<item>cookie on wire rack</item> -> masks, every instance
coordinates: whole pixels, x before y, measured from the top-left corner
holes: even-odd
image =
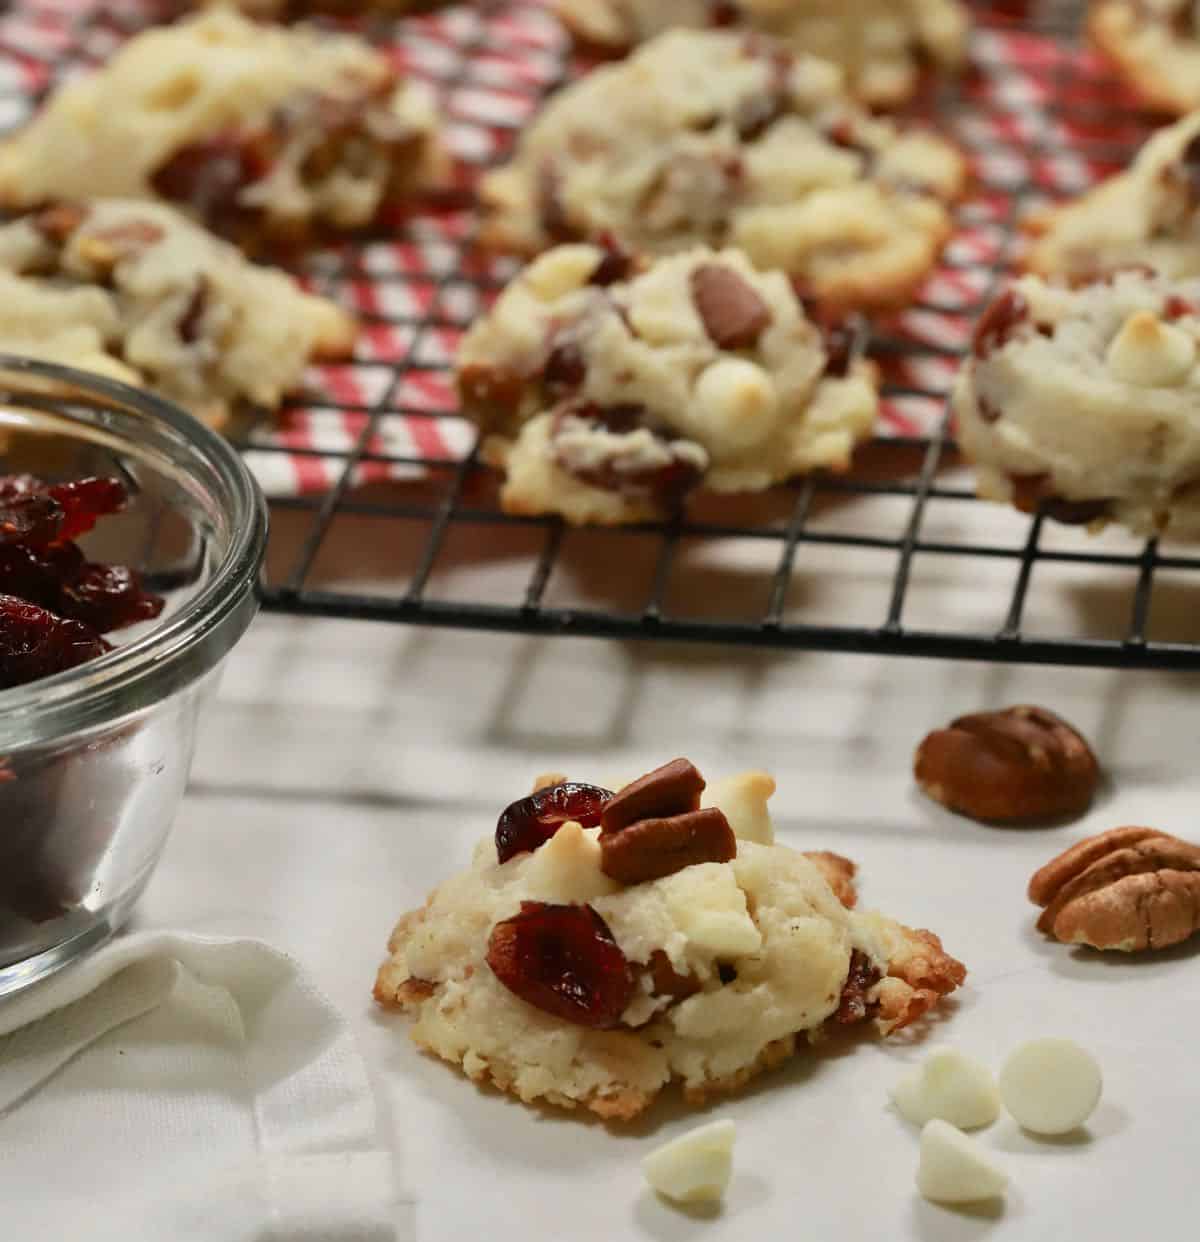
[[[1192,0],[1099,0],[1090,6],[1087,29],[1094,44],[1101,49],[1131,88],[1151,107],[1180,116],[1200,107],[1200,13]]]
[[[1143,270],[1126,270],[1073,288],[1025,275],[1004,292],[982,317],[953,394],[960,447],[976,469],[978,494],[1064,522],[1099,527],[1117,521],[1137,534],[1196,539],[1200,531],[1200,279],[1175,280]]]
[[[404,80],[385,57],[358,38],[301,26],[289,28],[254,22],[230,10],[219,9],[134,36],[102,68],[62,84],[27,125],[0,143],[0,206],[21,209],[61,200],[97,197],[149,198],[173,202],[241,241],[302,239],[318,229],[350,229],[370,223],[388,199],[436,179],[444,165],[431,98],[425,86]]]
[[[348,355],[356,334],[355,320],[328,300],[304,292],[284,272],[250,263],[235,247],[211,236],[170,207],[133,200],[103,200],[92,203],[58,205],[0,226],[0,351],[79,367],[149,388],[219,426],[240,401],[272,409],[300,382],[305,365],[315,358]]]
[[[644,44],[622,63],[601,67],[553,97],[520,137],[513,161],[482,178],[486,242],[529,255],[562,241],[592,240],[607,232],[639,252],[670,253],[699,244],[741,248],[757,266],[788,272],[806,294],[826,308],[892,308],[905,305],[935,262],[952,226],[948,204],[964,189],[966,165],[957,149],[931,133],[870,118],[845,93],[837,67],[818,59],[796,55],[764,36],[725,31],[674,31]]]
[[[554,248],[527,266],[462,340],[455,366],[464,410],[484,431],[483,457],[505,471],[500,503],[510,514],[559,514],[575,524],[619,524],[664,517],[693,488],[755,493],[795,474],[823,467],[845,469],[855,444],[870,434],[878,411],[875,370],[816,328],[783,274],[758,272],[739,251],[702,248],[640,264],[618,249],[575,243]]]
[[[806,854],[773,841],[766,801],[775,783],[763,773],[747,773],[708,787],[693,766],[680,758],[616,792],[567,781],[541,788],[503,811],[495,836],[478,844],[470,865],[435,889],[423,907],[400,918],[373,988],[376,1001],[411,1015],[413,1041],[468,1074],[528,1102],[587,1109],[606,1119],[631,1121],[673,1082],[695,1107],[733,1090],[842,1026],[871,1021],[883,1035],[915,1022],[964,982],[966,972],[933,934],[854,907],[853,863],[834,854]]]
[[[1076,199],[1030,216],[1024,226],[1034,237],[1023,260],[1027,270],[1048,277],[1083,281],[1124,266],[1143,266],[1176,278],[1200,274],[1200,111],[1154,133],[1125,170],[1110,177]]]
[[[969,25],[968,10],[957,0],[805,0],[738,0],[735,4],[715,0],[556,0],[556,11],[577,37],[588,44],[623,51],[673,28],[737,27],[772,35],[794,51],[822,57],[841,66],[851,94],[872,107],[894,106],[909,100],[919,84],[923,62],[931,62],[941,70],[956,71],[965,63]]]

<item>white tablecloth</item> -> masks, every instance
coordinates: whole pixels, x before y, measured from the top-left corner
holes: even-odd
[[[793,1237],[821,1242],[996,1239],[1190,1240],[1199,1200],[1193,1121],[1200,1099],[1190,1046],[1200,1020],[1200,981],[1188,947],[1149,962],[1084,956],[1038,938],[1023,890],[1030,872],[1077,835],[1125,822],[1148,822],[1194,838],[1196,679],[1190,676],[1008,667],[526,638],[262,616],[232,658],[203,735],[190,792],[137,924],[260,937],[294,955],[354,1023],[396,1138],[420,1241],[550,1239]],[[535,772],[557,768],[583,780],[637,771],[682,753],[712,777],[754,765],[777,774],[776,818],[783,840],[838,849],[861,862],[864,902],[936,931],[971,970],[969,985],[933,1034],[995,1062],[1021,1039],[1054,1032],[1078,1036],[1096,1052],[1106,1072],[1106,1096],[1085,1143],[1036,1144],[1003,1120],[982,1139],[1010,1169],[1014,1189],[999,1219],[935,1208],[914,1196],[915,1136],[885,1105],[887,1089],[919,1047],[836,1040],[711,1113],[740,1120],[736,1176],[723,1214],[704,1223],[673,1212],[643,1191],[637,1159],[691,1120],[670,1105],[628,1135],[482,1093],[450,1069],[413,1051],[400,1018],[375,1011],[369,989],[392,921],[458,865]],[[922,799],[911,786],[911,750],[926,729],[961,711],[1025,700],[1054,707],[1088,734],[1104,760],[1109,782],[1084,822],[1051,830],[991,830],[948,815]]]

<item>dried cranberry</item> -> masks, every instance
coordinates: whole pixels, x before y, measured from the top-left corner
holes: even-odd
[[[548,393],[556,397],[566,396],[575,391],[584,381],[587,371],[585,360],[578,343],[565,339],[552,347],[542,370],[542,382]]]
[[[1001,411],[987,398],[981,395],[977,398],[977,406],[980,417],[984,423],[993,424],[999,420],[1001,416]]]
[[[709,0],[708,22],[713,27],[724,27],[736,25],[740,21],[742,16],[738,4],[725,0]]]
[[[560,905],[522,901],[521,913],[494,926],[488,943],[487,962],[501,983],[520,999],[564,1021],[591,1028],[604,1029],[617,1026],[634,992],[634,973],[604,920],[590,905]]]
[[[49,485],[31,475],[0,476],[0,543],[16,543],[37,546],[73,539],[91,530],[99,517],[118,511],[126,501],[126,490],[119,480],[112,478],[89,478],[70,483]]]
[[[153,188],[164,198],[189,205],[202,215],[208,215],[222,208],[226,209],[246,186],[260,179],[268,171],[261,140],[228,132],[207,141],[189,145],[180,149],[156,171],[152,179]]]
[[[58,612],[65,616],[88,624],[100,632],[107,632],[156,618],[161,612],[165,602],[162,597],[144,591],[140,575],[128,567],[86,562],[75,576],[62,581]]]
[[[0,593],[18,597],[48,610],[65,619],[84,622],[102,633],[157,617],[165,606],[162,597],[144,592],[140,576],[130,568],[88,562],[76,544],[69,542],[42,548],[0,544]]]
[[[1015,332],[1029,317],[1029,307],[1023,296],[1010,287],[986,309],[975,329],[972,348],[975,356],[981,360],[985,359],[995,350],[1001,348],[1011,339]]]
[[[629,277],[633,264],[633,257],[610,232],[605,232],[597,240],[597,244],[604,250],[604,254],[589,278],[588,284],[605,287]]]
[[[836,378],[844,378],[848,374],[856,340],[856,332],[854,328],[844,323],[833,323],[824,328],[824,345],[826,354],[825,375]]]
[[[202,274],[198,279],[194,290],[177,324],[177,332],[181,341],[187,344],[195,343],[199,338],[201,325],[209,300],[207,280]]]
[[[64,519],[58,534],[58,541],[75,540],[92,529],[99,517],[110,515],[122,509],[127,499],[126,489],[118,479],[92,477],[76,481],[52,485],[48,493],[63,507]]]
[[[1178,167],[1181,178],[1190,194],[1195,199],[1200,199],[1200,135],[1196,135],[1185,147],[1179,156]]]
[[[503,864],[518,853],[535,850],[551,838],[565,822],[575,821],[586,827],[598,826],[603,807],[612,796],[611,791],[584,783],[564,782],[538,791],[509,805],[499,817],[495,834],[498,861]]]
[[[1195,303],[1178,295],[1172,294],[1167,297],[1164,306],[1164,315],[1169,319],[1175,319],[1197,315],[1198,309]]]
[[[862,1020],[867,1016],[868,1008],[866,994],[881,978],[880,972],[860,950],[856,949],[851,952],[848,973],[834,1018],[838,1023],[851,1024]]]
[[[0,595],[0,689],[28,683],[74,667],[101,655],[112,649],[94,629],[80,622],[63,619],[36,605],[12,596]]]

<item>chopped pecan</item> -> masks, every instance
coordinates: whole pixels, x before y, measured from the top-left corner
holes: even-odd
[[[1186,939],[1200,928],[1200,847],[1170,835],[1145,827],[1122,827],[1082,840],[1036,872],[1029,883],[1029,898],[1044,908],[1037,925],[1040,931],[1063,942],[1124,951],[1164,948]]]
[[[740,349],[753,347],[771,322],[771,312],[761,297],[741,275],[727,265],[707,262],[694,269],[691,275],[691,289],[692,299],[706,331],[712,342],[722,349]]]
[[[994,351],[1003,347],[1014,335],[1018,328],[1030,318],[1029,306],[1024,297],[1014,289],[1008,288],[987,307],[974,330],[972,348],[975,357],[983,361]]]
[[[509,418],[518,412],[527,382],[520,373],[510,368],[479,363],[467,363],[459,369],[456,380],[460,397],[467,412],[484,422]]]
[[[1051,818],[1080,813],[1089,805],[1099,779],[1099,764],[1084,738],[1065,721],[1043,708],[1017,705],[1007,709],[964,716],[929,734],[917,749],[914,762],[915,779],[926,794],[950,808],[981,821],[1005,822]]]
[[[614,833],[641,819],[674,816],[697,810],[700,803],[700,795],[707,783],[691,762],[683,758],[678,758],[633,781],[614,794],[605,805],[601,813],[600,823],[603,833]]]
[[[728,862],[737,855],[736,839],[724,814],[717,808],[706,808],[664,818],[642,819],[615,832],[601,832],[601,870],[611,878],[627,886],[663,878],[695,864]]]

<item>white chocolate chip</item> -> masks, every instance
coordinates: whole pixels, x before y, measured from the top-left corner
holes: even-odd
[[[921,1132],[917,1187],[923,1198],[940,1203],[971,1203],[1003,1195],[1008,1183],[1007,1175],[992,1162],[976,1142],[948,1123],[934,1118],[926,1124]]]
[[[760,442],[772,429],[778,408],[778,399],[771,379],[761,367],[744,359],[730,357],[714,362],[701,373],[694,392],[693,413],[701,424],[730,444],[743,447]]]
[[[701,798],[701,807],[718,807],[725,815],[737,838],[767,845],[774,843],[774,829],[766,803],[777,787],[774,779],[764,772],[749,771],[714,782],[706,787]]]
[[[900,1114],[915,1125],[923,1125],[931,1119],[941,1119],[961,1129],[974,1129],[991,1124],[999,1114],[1001,1103],[994,1077],[988,1067],[950,1047],[933,1049],[920,1068],[900,1081],[892,1091],[892,1100]]]
[[[547,842],[535,851],[527,863],[526,882],[530,899],[560,903],[585,902],[617,891],[619,885],[601,871],[601,850],[596,832],[583,829],[577,822],[569,821],[561,826]]]
[[[732,1160],[736,1126],[732,1120],[722,1120],[698,1127],[659,1148],[643,1159],[642,1170],[646,1180],[656,1192],[676,1202],[689,1203],[719,1200],[728,1186],[732,1173]]]
[[[1012,1053],[1001,1070],[999,1084],[1004,1105],[1022,1127],[1034,1133],[1052,1135],[1068,1133],[1085,1123],[1098,1104],[1102,1089],[1102,1072],[1092,1055],[1070,1039],[1044,1038],[1026,1043]]]
[[[714,957],[733,958],[756,953],[762,948],[762,935],[749,915],[745,894],[739,886],[731,868],[718,864],[704,864],[689,868],[666,892],[667,905],[675,924],[695,948]]]
[[[1110,344],[1107,353],[1107,366],[1114,379],[1130,384],[1147,387],[1180,385],[1185,380],[1195,364],[1196,348],[1193,338],[1181,329],[1163,322],[1151,311],[1139,310],[1130,315]]]

